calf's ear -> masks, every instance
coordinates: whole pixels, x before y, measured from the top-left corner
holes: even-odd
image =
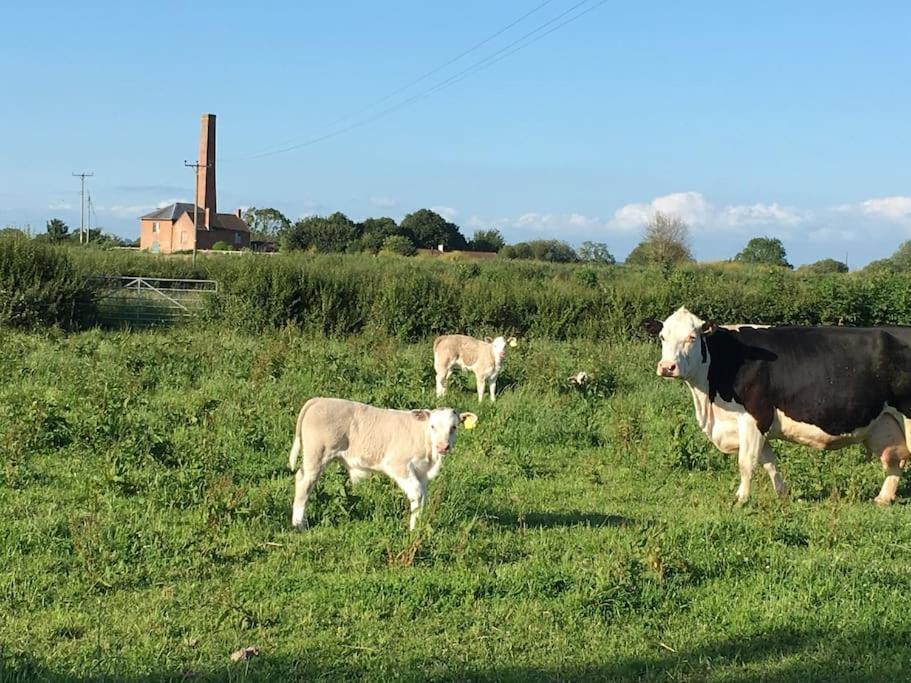
[[[420,421],[427,421],[430,416],[430,412],[425,409],[417,409],[411,411],[412,416]]]
[[[646,320],[642,321],[641,326],[648,334],[652,336],[656,336],[660,333],[663,328],[663,323],[660,321],[651,319],[653,320]]]
[[[493,342],[493,338],[489,336],[485,336],[487,337],[484,337],[484,341],[489,344]]]
[[[476,414],[469,412],[465,412],[459,414],[460,423],[462,423],[466,429],[473,429],[476,425],[478,419]]]
[[[714,321],[706,321],[702,326],[702,332],[704,336],[710,336],[716,332],[718,328],[718,324]]]

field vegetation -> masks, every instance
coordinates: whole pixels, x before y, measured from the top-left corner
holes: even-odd
[[[751,505],[732,510],[738,468],[697,430],[687,389],[654,376],[658,350],[634,331],[642,317],[664,316],[681,303],[718,320],[768,322],[911,322],[910,280],[895,273],[812,275],[737,265],[670,269],[506,263],[443,263],[393,257],[315,255],[182,259],[31,247],[29,259],[0,239],[0,288],[20,297],[0,311],[0,531],[0,681],[176,680],[710,680],[714,681],[903,680],[908,669],[904,643],[911,634],[909,484],[902,484],[899,504],[882,510],[871,502],[883,478],[859,447],[825,454],[794,446],[777,447],[792,498],[778,503],[768,481],[758,476]],[[308,511],[312,528],[303,534],[289,528],[293,479],[286,462],[297,411],[307,397],[333,395],[401,408],[447,405],[479,413],[477,429],[463,432],[435,482],[417,531],[407,532],[407,500],[381,476],[352,488],[340,466],[323,475]],[[214,277],[222,286],[202,320],[170,329],[108,331],[92,326],[94,291],[85,276],[118,273],[168,277]],[[497,403],[477,406],[469,377],[456,375],[443,402],[434,397],[430,341],[435,332],[519,333],[520,346],[510,349]],[[228,654],[246,646],[260,647],[259,657],[233,664]],[[573,388],[566,379],[582,369],[594,376],[590,385]]]

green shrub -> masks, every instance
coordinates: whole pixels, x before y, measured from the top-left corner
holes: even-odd
[[[383,240],[380,253],[393,254],[404,256],[412,256],[416,254],[417,250],[411,240],[404,236],[398,235],[390,235]]]
[[[94,288],[73,264],[66,251],[32,240],[9,237],[0,238],[0,326],[31,328],[46,325],[58,325],[65,328],[74,328],[79,323],[92,322],[94,315]]]

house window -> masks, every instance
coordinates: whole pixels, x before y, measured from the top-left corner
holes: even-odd
[[[186,239],[186,231],[181,231],[180,240],[180,244],[185,244],[187,240]]]
[[[159,233],[160,229],[160,225],[157,221],[152,223],[152,232],[155,233]]]
[[[242,243],[242,236],[240,232],[235,232],[234,237],[234,241],[236,245],[238,245]]]

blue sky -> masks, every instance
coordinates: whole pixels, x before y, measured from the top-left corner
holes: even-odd
[[[200,113],[217,114],[219,210],[251,205],[276,207],[291,217],[341,210],[356,219],[436,207],[470,234],[477,228],[499,227],[510,240],[544,237],[604,241],[620,259],[637,243],[643,222],[657,209],[679,214],[691,223],[694,252],[701,261],[732,257],[752,235],[778,236],[797,265],[825,257],[848,258],[852,268],[889,254],[911,234],[911,2],[625,2],[586,0],[565,18],[594,7],[587,14],[494,64],[351,131],[284,153],[256,158],[255,154],[319,137],[418,95],[570,9],[580,0],[553,0],[489,43],[393,98],[385,97],[541,5],[543,0],[433,2],[386,0],[382,2],[291,2],[17,3],[4,9],[0,121],[0,225],[32,223],[33,228],[56,216],[79,225],[79,182],[69,174],[86,169],[99,224],[120,235],[136,237],[139,215],[167,201],[192,199],[193,177],[182,161],[196,157]]]

